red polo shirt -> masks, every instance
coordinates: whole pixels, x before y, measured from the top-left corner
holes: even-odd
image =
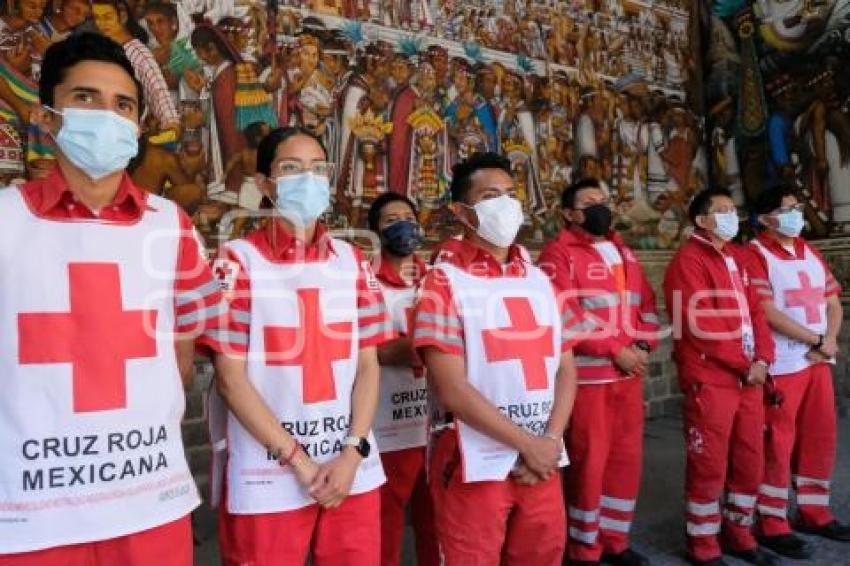
[[[20,189],[28,207],[34,215],[46,221],[71,222],[99,222],[119,227],[132,225],[139,221],[146,212],[155,210],[148,201],[148,193],[134,184],[131,178],[125,173],[121,179],[118,191],[110,204],[95,213],[80,201],[69,187],[61,170],[57,165],[46,178],[26,182]],[[210,329],[216,328],[226,307],[222,295],[203,254],[199,238],[188,215],[178,207],[180,231],[178,257],[175,274],[174,297],[176,323],[175,332],[182,338],[192,338]]]
[[[414,326],[414,347],[418,350],[427,347],[434,347],[443,352],[460,356],[465,355],[465,340],[461,313],[457,311],[448,277],[439,267],[434,267],[423,280],[420,299],[416,306]],[[519,245],[512,245],[509,250],[508,260],[504,265],[488,252],[465,239],[450,239],[443,243],[434,263],[446,262],[476,277],[494,278],[505,277],[524,277],[532,263],[527,251]],[[559,303],[562,319],[562,353],[571,350],[578,332],[580,319],[564,301]]]
[[[238,257],[229,250],[225,250],[223,256],[214,261],[213,270],[230,303],[229,319],[224,332],[214,331],[207,334],[205,340],[218,342],[220,348],[237,355],[247,353],[251,326],[251,286],[248,274]],[[319,224],[312,240],[306,243],[297,239],[277,221],[273,221],[244,237],[270,262],[283,265],[301,262],[326,262],[334,253],[334,242],[324,225]],[[357,300],[360,349],[377,346],[396,337],[391,320],[375,277],[368,262],[358,248],[353,247],[360,269],[357,285]]]

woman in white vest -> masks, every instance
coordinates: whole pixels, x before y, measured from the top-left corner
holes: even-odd
[[[31,122],[57,140],[56,167],[45,177],[0,193],[0,412],[0,563],[4,566],[54,565],[59,566],[192,566],[193,554],[190,512],[201,502],[184,455],[180,426],[185,406],[183,387],[191,382],[194,336],[215,324],[225,307],[187,215],[172,202],[147,193],[134,184],[124,169],[138,151],[139,117],[144,110],[140,86],[121,46],[102,36],[83,32],[53,45],[46,52],[40,81],[40,106],[32,111]]]
[[[428,395],[424,367],[413,349],[409,328],[418,285],[427,272],[427,265],[415,254],[424,240],[415,205],[406,195],[388,192],[381,195],[372,203],[368,215],[368,227],[379,237],[380,253],[372,263],[394,325],[400,337],[379,347],[378,354],[381,370],[380,400],[375,419],[374,432],[388,482],[381,487],[382,566],[401,565],[405,510],[410,503],[410,516],[416,538],[417,565],[422,566],[438,566],[439,558],[433,523],[433,514],[425,472],[426,452]]]
[[[832,370],[838,351],[837,341],[843,317],[839,285],[820,254],[799,235],[804,228],[803,205],[793,189],[779,187],[762,192],[754,207],[762,229],[757,238],[749,244],[748,269],[751,283],[756,287],[772,331],[777,356],[769,370],[775,385],[766,410],[765,461],[764,479],[759,491],[758,507],[760,543],[778,553],[795,559],[810,559],[814,549],[806,540],[794,534],[787,516],[790,498],[789,487],[794,484],[799,518],[793,529],[835,540],[850,542],[850,525],[839,523],[830,510],[830,481],[835,460],[837,435]]]
[[[579,320],[563,301],[558,301],[550,279],[530,261],[527,251],[513,242],[524,220],[509,162],[498,154],[477,154],[453,168],[452,210],[465,229],[464,238],[444,241],[434,266],[424,280],[415,312],[414,344],[425,363],[437,413],[432,426],[429,473],[439,547],[447,565],[492,564],[560,566],[566,541],[566,523],[559,471],[567,462],[562,440],[576,394],[576,374],[571,350]]]
[[[227,457],[219,529],[224,564],[303,564],[310,554],[315,565],[378,564],[380,559],[380,486],[385,480],[371,429],[378,398],[379,373],[376,346],[393,336],[391,322],[369,263],[354,246],[331,237],[319,217],[329,207],[331,167],[322,143],[305,129],[283,128],[272,131],[258,146],[257,184],[275,207],[265,225],[245,238],[227,243],[215,267],[230,298],[230,325],[227,331],[212,337],[228,344],[228,353],[217,358],[217,390],[229,409],[224,426],[213,430],[217,461]]]

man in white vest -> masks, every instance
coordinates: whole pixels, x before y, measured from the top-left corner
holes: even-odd
[[[330,203],[329,180],[334,171],[320,140],[307,130],[291,127],[273,130],[259,143],[257,163],[257,185],[276,207],[265,225],[244,238],[227,243],[214,267],[230,300],[229,329],[206,336],[219,342],[226,353],[217,359],[217,390],[229,410],[221,427],[212,426],[216,463],[226,457],[223,501],[220,506],[219,535],[223,564],[304,564],[310,554],[316,566],[361,564],[375,566],[380,563],[380,487],[385,480],[371,428],[378,400],[379,370],[376,347],[395,334],[369,261],[352,245],[332,237],[319,219]]]
[[[794,528],[799,531],[850,543],[850,526],[837,522],[829,507],[830,484],[836,449],[836,420],[831,366],[838,352],[837,340],[843,316],[839,285],[818,251],[799,236],[804,227],[803,204],[792,188],[775,188],[761,194],[754,207],[762,230],[750,244],[747,266],[752,284],[757,287],[776,345],[776,360],[768,369],[774,384],[766,407],[765,473],[758,500],[758,530],[762,544],[780,554],[797,559],[809,559],[813,550],[810,544],[793,533],[787,515],[792,481],[796,492],[798,520]]]
[[[216,324],[225,307],[187,215],[172,202],[146,193],[134,184],[124,170],[138,148],[139,118],[143,111],[140,86],[121,47],[100,35],[78,34],[51,46],[45,55],[39,88],[41,105],[32,111],[31,121],[57,142],[56,168],[46,177],[0,193],[0,382],[3,392],[0,404],[0,565],[189,566],[193,563],[190,512],[201,502],[184,456],[180,425],[185,403],[183,388],[191,380],[194,336]]]
[[[565,512],[560,482],[560,468],[568,463],[562,440],[577,389],[572,349],[579,317],[558,300],[549,278],[532,263],[526,250],[513,242],[523,221],[522,207],[517,199],[509,162],[498,154],[475,154],[455,167],[451,188],[453,212],[465,229],[464,238],[446,240],[423,284],[415,313],[414,344],[424,360],[433,397],[430,476],[438,540],[442,554],[448,566],[472,564],[533,564],[543,566],[561,564],[565,543]]]
[[[409,504],[411,521],[416,539],[417,565],[422,566],[438,566],[440,562],[433,522],[433,513],[426,475],[426,458],[428,392],[423,363],[413,350],[410,323],[418,286],[429,268],[416,254],[424,239],[414,203],[406,196],[392,191],[379,196],[371,205],[368,216],[369,229],[379,237],[380,253],[372,263],[395,329],[399,334],[398,338],[379,347],[378,356],[381,367],[379,404],[375,419],[374,432],[387,480],[381,489],[381,531],[382,566],[400,565],[405,526],[405,511]]]

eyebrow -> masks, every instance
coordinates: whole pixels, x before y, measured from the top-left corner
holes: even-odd
[[[103,94],[101,90],[94,87],[82,86],[75,86],[70,89],[70,93],[83,93],[102,96]],[[118,93],[117,98],[122,101],[133,103],[134,105],[138,105],[138,100],[134,97],[129,95],[119,94]]]

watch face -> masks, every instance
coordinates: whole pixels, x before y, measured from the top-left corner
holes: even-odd
[[[366,438],[362,438],[357,449],[360,454],[364,459],[368,457],[370,453],[371,449],[370,444]]]

